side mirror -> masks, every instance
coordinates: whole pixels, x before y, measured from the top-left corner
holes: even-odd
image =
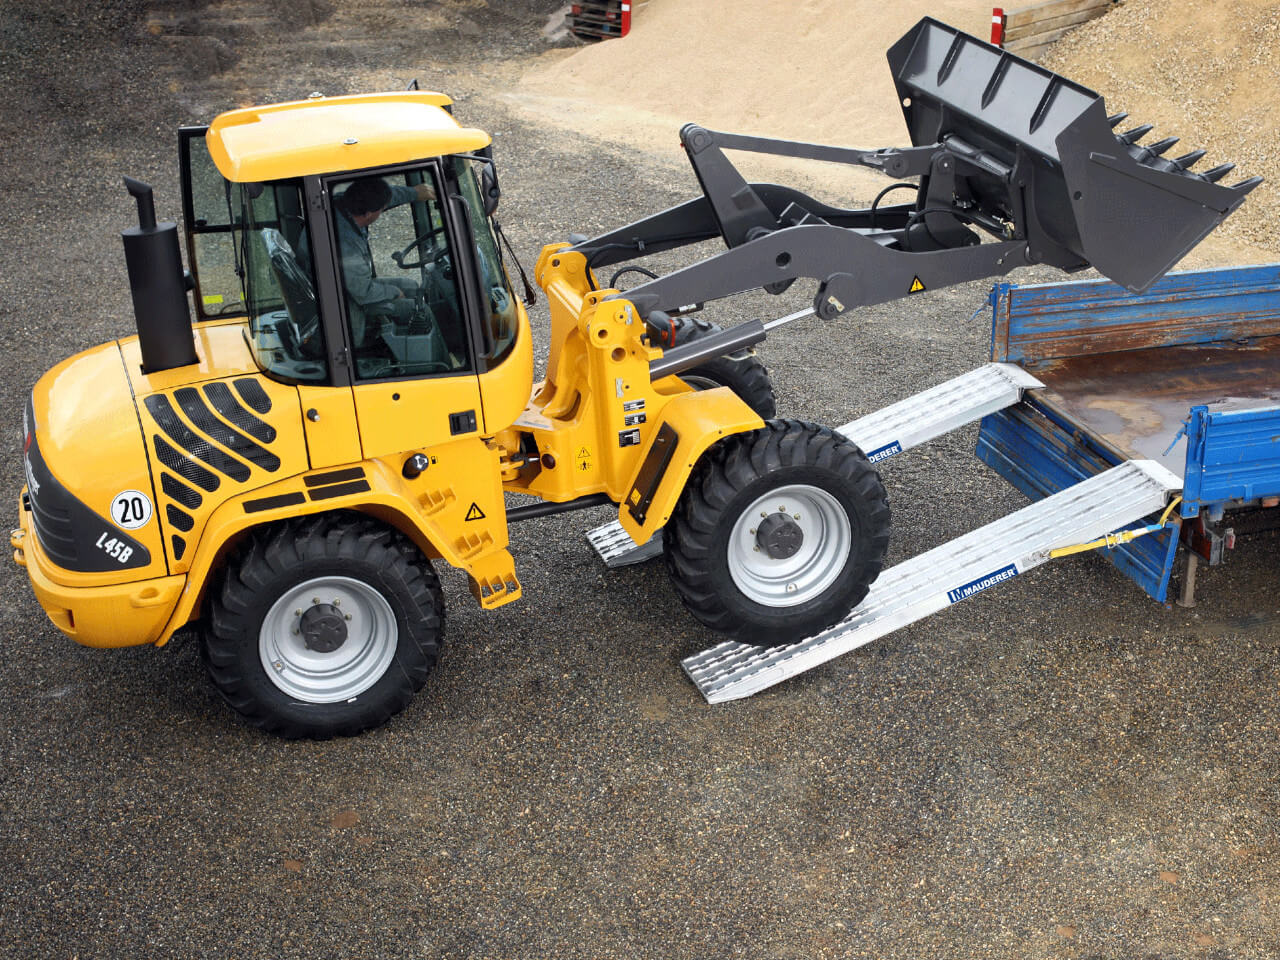
[[[492,156],[492,146],[487,146],[477,153],[485,161],[480,177],[480,183],[483,207],[486,215],[491,216],[495,213],[500,199],[501,193]]]
[[[500,190],[496,175],[491,165],[486,165],[481,174],[481,187],[484,209],[486,215],[492,216],[498,207],[500,196]]]

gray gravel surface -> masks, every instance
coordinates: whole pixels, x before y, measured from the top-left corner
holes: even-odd
[[[1197,610],[1158,607],[1097,556],[1056,563],[749,700],[708,708],[682,676],[678,661],[715,641],[678,605],[659,563],[606,572],[581,535],[606,512],[529,521],[512,532],[526,598],[490,614],[477,609],[456,572],[443,570],[450,613],[447,653],[422,695],[387,727],[351,741],[280,743],[240,724],[203,677],[194,642],[112,652],[79,648],[48,623],[16,566],[0,577],[0,957],[38,957],[813,958],[1271,958],[1280,939],[1276,742],[1280,689],[1275,533],[1244,540],[1228,565],[1203,572]],[[498,96],[510,65],[536,52],[550,3],[156,3],[21,3],[0,7],[0,125],[7,181],[0,203],[0,325],[4,362],[0,477],[14,498],[20,486],[19,409],[35,377],[65,355],[130,330],[132,320],[117,233],[134,219],[121,173],[154,181],[163,218],[177,215],[172,127],[244,102],[344,86],[342,64],[377,65],[460,95],[459,116],[495,132],[505,191],[502,218],[527,265],[542,242],[613,226],[690,194],[693,177],[655,161],[521,121]],[[796,324],[761,348],[785,412],[836,424],[984,361],[988,335],[979,284],[875,308],[837,325]],[[883,470],[896,516],[891,560],[907,557],[1020,506],[1022,499],[973,459],[970,429],[888,462]],[[716,313],[723,321],[784,314],[804,300],[747,296]]]

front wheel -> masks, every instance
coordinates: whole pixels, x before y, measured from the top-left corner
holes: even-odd
[[[226,701],[252,725],[286,738],[325,739],[356,734],[380,725],[402,709],[423,685],[438,656],[442,639],[444,610],[441,587],[426,558],[398,532],[358,514],[333,513],[282,523],[257,533],[228,564],[221,586],[214,594],[202,648],[211,678]]]
[[[890,514],[881,479],[854,443],[826,428],[798,421],[774,420],[758,431],[731,436],[715,446],[696,467],[665,530],[664,552],[673,583],[693,615],[711,628],[761,646],[788,643],[832,625],[862,601],[881,569],[888,544]]]

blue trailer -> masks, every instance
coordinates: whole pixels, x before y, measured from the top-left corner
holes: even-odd
[[[991,363],[840,428],[874,459],[882,459],[981,418],[976,455],[1034,502],[1015,513],[884,571],[865,601],[838,625],[786,647],[760,648],[728,641],[684,661],[684,669],[710,703],[743,698],[1059,557],[1087,549],[1103,549],[1122,572],[1160,603],[1167,599],[1176,562],[1185,557],[1181,601],[1191,604],[1197,563],[1219,563],[1233,542],[1232,513],[1280,505],[1280,264],[1171,273],[1138,295],[1106,280],[1032,285],[998,283],[991,292]]]

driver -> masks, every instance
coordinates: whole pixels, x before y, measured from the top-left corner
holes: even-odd
[[[435,201],[435,189],[425,182],[412,187],[387,184],[381,177],[372,176],[354,180],[336,200],[335,225],[343,276],[348,296],[368,314],[410,319],[414,311],[414,300],[419,288],[415,282],[406,278],[381,279],[377,276],[369,241],[369,227],[385,209],[414,201]]]

